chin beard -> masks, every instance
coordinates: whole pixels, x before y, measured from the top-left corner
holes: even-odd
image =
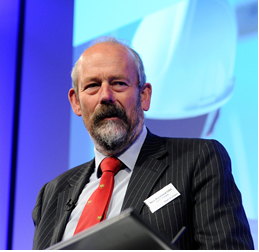
[[[128,141],[129,137],[128,133],[130,129],[129,125],[127,125],[119,119],[117,120],[110,120],[102,122],[100,126],[93,129],[93,137],[97,143],[107,151],[117,151],[121,149],[125,146]]]

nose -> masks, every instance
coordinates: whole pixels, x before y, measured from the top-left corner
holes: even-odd
[[[104,82],[106,83],[102,83],[100,91],[100,102],[101,104],[108,103],[114,103],[115,101],[114,95],[113,93],[113,89],[112,91],[111,87],[108,82]]]

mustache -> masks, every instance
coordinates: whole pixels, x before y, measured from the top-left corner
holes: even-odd
[[[112,117],[116,117],[120,118],[123,122],[127,124],[128,123],[128,119],[126,114],[126,110],[125,109],[118,106],[119,105],[111,104],[104,104],[95,114],[93,119],[94,125],[96,125],[106,118]]]

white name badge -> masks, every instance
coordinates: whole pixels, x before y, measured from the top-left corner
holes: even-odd
[[[149,208],[152,213],[153,213],[168,203],[173,200],[181,194],[177,191],[177,190],[173,185],[171,182],[170,184],[169,184],[160,190],[144,201],[144,202]]]

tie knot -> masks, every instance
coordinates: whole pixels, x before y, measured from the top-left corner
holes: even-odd
[[[107,171],[108,171],[112,172],[116,174],[118,172],[122,165],[119,159],[118,159],[114,157],[107,157],[109,158],[105,158],[101,163],[100,167],[103,173]]]

